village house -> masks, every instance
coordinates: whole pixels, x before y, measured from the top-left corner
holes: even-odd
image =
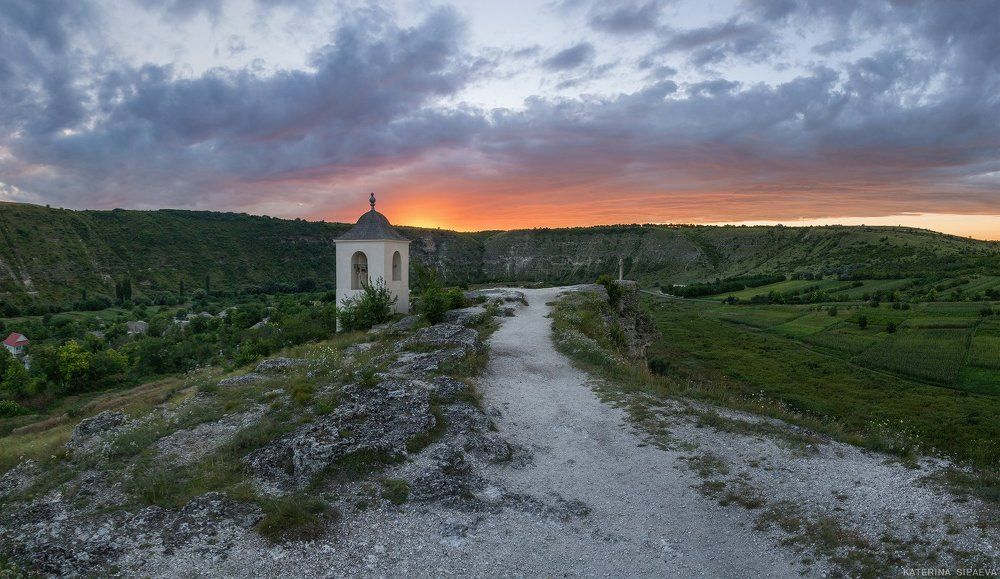
[[[146,334],[148,331],[148,323],[140,320],[140,321],[126,321],[127,333],[129,335]]]
[[[13,355],[18,357],[24,355],[29,342],[28,338],[20,333],[12,332],[3,342],[4,347]]]

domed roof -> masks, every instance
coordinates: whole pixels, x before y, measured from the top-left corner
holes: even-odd
[[[386,217],[374,209],[375,202],[374,193],[370,199],[371,209],[360,217],[354,227],[336,239],[339,240],[384,240],[409,241],[393,228]]]

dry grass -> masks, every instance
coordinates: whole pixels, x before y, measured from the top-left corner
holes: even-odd
[[[69,439],[75,424],[62,424],[37,432],[30,432],[19,434],[13,434],[0,439],[0,474],[4,473],[24,460],[31,459],[37,460],[48,459],[61,453],[64,445]]]

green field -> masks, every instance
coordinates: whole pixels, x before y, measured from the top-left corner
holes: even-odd
[[[938,329],[916,330],[904,329],[878,340],[875,345],[852,359],[862,365],[925,381],[946,385],[957,385],[959,371],[963,364],[968,345],[970,331],[966,329]]]
[[[772,327],[776,333],[792,337],[805,337],[822,331],[840,323],[847,316],[842,313],[832,316],[825,310],[823,311],[813,311],[799,316],[785,323]]]
[[[869,432],[881,424],[891,424],[922,444],[977,464],[995,466],[1000,460],[1000,339],[1000,318],[980,315],[983,304],[954,303],[912,304],[909,310],[895,309],[884,303],[875,308],[863,303],[838,304],[836,315],[830,316],[824,305],[735,305],[649,296],[645,305],[663,336],[649,349],[649,356],[665,363],[669,374],[748,397],[763,396],[791,410],[834,423],[852,432]],[[868,322],[864,329],[858,322],[863,316]],[[888,322],[895,323],[897,330],[889,332]]]
[[[861,300],[865,294],[871,295],[878,291],[889,292],[905,287],[912,281],[908,279],[891,279],[889,280],[863,280],[861,287],[850,287],[842,291],[838,291],[832,292],[837,300]]]
[[[788,308],[772,307],[760,307],[751,309],[743,309],[725,312],[721,317],[727,321],[743,324],[759,328],[767,328],[784,324],[802,315],[800,311]]]
[[[817,347],[849,355],[860,354],[875,344],[877,340],[870,332],[866,333],[852,324],[845,324],[820,332],[814,333],[804,338],[805,342]]]
[[[1000,371],[1000,322],[989,321],[981,323],[972,340],[969,358],[969,364],[976,367]]]
[[[801,290],[811,287],[817,286],[821,289],[829,289],[834,287],[843,286],[844,282],[833,280],[789,280],[753,288],[749,288],[735,292],[720,294],[714,297],[719,299],[731,296],[735,297],[741,300],[748,300],[757,295],[765,295],[772,291],[779,293]]]

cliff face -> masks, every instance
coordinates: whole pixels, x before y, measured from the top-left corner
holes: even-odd
[[[560,282],[577,282],[592,281],[601,274],[618,271],[618,257],[624,257],[626,271],[631,275],[667,268],[682,270],[688,268],[702,269],[708,265],[705,254],[679,230],[654,227],[629,226],[625,227],[602,227],[553,230],[528,230],[501,232],[484,241],[483,271],[487,278],[502,280],[526,280]]]

